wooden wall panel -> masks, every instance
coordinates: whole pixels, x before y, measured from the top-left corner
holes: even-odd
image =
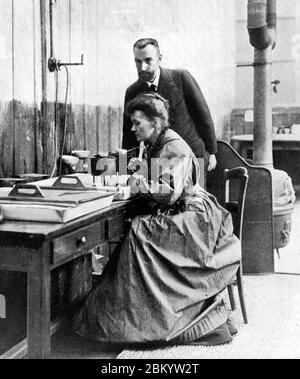
[[[74,134],[73,139],[74,137],[72,146],[74,150],[84,150],[86,147],[85,126],[85,108],[83,104],[79,105],[72,105],[73,115]]]
[[[72,129],[70,143],[71,141],[71,149],[76,150],[82,150],[86,148],[86,142],[85,129],[86,125],[84,103],[85,103],[84,96],[84,66],[75,66],[70,69],[71,76],[70,102],[72,105],[72,118],[70,128]],[[84,33],[85,23],[85,1],[81,0],[73,0],[69,5],[70,29],[69,39],[70,51],[69,58],[70,62],[80,62],[81,54],[84,54],[85,37]]]
[[[0,175],[2,174],[7,177],[13,176],[13,108],[12,104],[13,94],[13,76],[12,53],[12,35],[13,31],[12,0],[0,0],[0,42],[1,46],[0,53],[1,68],[0,85],[1,90],[0,93]]]
[[[67,82],[67,75],[65,70],[61,69],[57,74],[57,90],[56,87],[56,74],[47,71],[47,98],[48,102],[47,117],[47,125],[44,126],[47,128],[47,139],[48,163],[46,169],[47,173],[52,173],[58,157],[62,150],[62,144],[64,128],[65,114],[65,110],[64,106]],[[53,12],[53,41],[54,57],[63,62],[69,62],[69,25],[69,0],[58,0],[54,3]],[[47,32],[49,36],[47,50],[49,58],[50,56],[50,23],[48,18]],[[66,135],[66,145],[70,146],[70,136]],[[56,92],[57,91],[57,106],[55,108]],[[69,106],[67,111],[70,111]],[[70,116],[67,121],[71,118]]]
[[[13,127],[12,129],[13,121],[13,102],[1,102],[0,105],[0,150],[1,148],[0,157],[0,175],[3,175],[5,177],[12,177],[13,175]]]
[[[108,142],[109,138],[109,124],[108,111],[108,107],[98,107],[98,131],[97,129],[98,134],[99,148],[99,152],[104,152],[109,150]]]
[[[220,136],[229,113],[233,95],[234,72],[231,68],[234,62],[233,13],[233,0],[229,0],[225,7],[216,0],[211,0],[212,5],[207,6],[204,0],[196,2],[189,0],[186,4],[178,0],[155,1],[150,4],[143,4],[135,0],[55,0],[54,5],[54,39],[55,57],[63,61],[78,61],[84,52],[84,67],[70,67],[70,94],[68,104],[68,132],[66,152],[77,149],[90,148],[93,152],[104,150],[114,150],[121,146],[122,110],[125,88],[137,78],[132,55],[132,44],[138,38],[151,34],[160,40],[164,57],[164,65],[174,67],[184,67],[190,70],[199,81],[211,108]],[[57,130],[58,134],[57,143],[54,125],[55,75],[47,71],[47,59],[50,55],[49,0],[0,0],[0,47],[1,74],[0,79],[0,166],[5,176],[31,171],[50,173],[60,150],[60,145],[64,122],[63,106],[66,86],[66,77],[63,68],[59,73],[59,106],[61,118]],[[185,42],[200,36],[202,31],[209,34],[210,39],[199,39],[196,51]],[[221,61],[215,54],[221,43],[226,52]],[[41,31],[43,25],[46,36],[47,46],[41,46]],[[45,7],[45,22],[41,25],[40,4]],[[212,81],[213,73],[219,71],[224,79],[221,84],[217,77]],[[228,31],[225,44],[221,41],[223,30]],[[187,28],[186,33],[180,33],[181,28]],[[153,21],[150,29],[149,18]],[[209,24],[214,18],[213,27]],[[11,11],[14,5],[14,16]]]
[[[35,65],[34,43],[33,2],[26,0],[14,0],[13,19],[14,19],[13,28],[14,41],[13,46],[14,65],[13,80],[14,104],[14,157],[15,165],[14,170],[15,174],[30,173],[35,172],[35,134],[36,130],[34,105],[35,107],[35,73],[34,69]]]
[[[0,4],[1,8],[1,26],[0,35],[2,60],[0,82],[1,87],[0,102],[0,149],[0,162],[1,170],[4,176],[14,176],[19,173],[42,172],[41,162],[42,148],[40,133],[40,119],[39,110],[41,98],[41,78],[39,1],[12,0],[8,1],[1,0]]]
[[[13,83],[12,78],[12,31],[13,20],[12,13],[12,0],[0,0],[0,10],[1,8],[0,17],[0,55],[1,67],[0,84],[1,88],[0,95],[0,102],[8,102],[12,100]]]
[[[85,65],[83,69],[84,75],[84,103],[86,104],[85,111],[85,125],[86,147],[94,154],[98,152],[99,146],[99,138],[104,138],[97,132],[101,126],[97,124],[99,120],[97,106],[101,102],[98,98],[98,90],[99,82],[98,78],[99,62],[98,39],[98,12],[99,2],[96,0],[92,0],[88,3],[84,2],[84,18],[83,27],[84,47]]]
[[[34,65],[33,69],[34,73],[34,113],[35,135],[35,172],[39,173],[43,173],[43,157],[42,134],[41,109],[42,97],[42,68],[41,61],[42,63],[41,50],[41,37],[40,0],[32,0],[33,14],[33,49],[34,59],[33,61]]]
[[[55,129],[55,108],[56,86],[55,74],[47,71],[47,60],[50,54],[49,0],[0,0],[1,11],[0,16],[0,59],[1,67],[0,84],[1,88],[0,99],[0,175],[7,177],[19,174],[34,172],[51,174],[58,155],[61,151],[65,115],[64,104],[66,85],[66,71],[62,68],[58,73],[57,129]],[[63,62],[78,62],[84,53],[84,67],[69,67],[68,123],[65,154],[73,150],[89,149],[93,154],[101,151],[116,150],[121,144],[122,110],[116,102],[109,103],[113,92],[117,98],[123,99],[123,90],[114,87],[112,77],[103,73],[113,64],[121,64],[113,59],[117,54],[106,47],[116,42],[112,36],[114,31],[104,34],[109,24],[104,17],[103,4],[109,8],[109,3],[96,0],[56,0],[54,4],[54,56]],[[41,3],[45,9],[41,15]],[[41,44],[45,36],[46,46]]]
[[[109,142],[109,149],[110,151],[114,151],[120,147],[121,146],[121,142],[120,135],[121,137],[120,127],[120,123],[121,119],[120,115],[122,114],[122,110],[123,109],[110,107],[109,118],[109,129],[110,133]]]

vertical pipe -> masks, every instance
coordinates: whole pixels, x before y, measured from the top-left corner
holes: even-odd
[[[296,2],[296,29],[298,34],[296,34],[293,38],[293,50],[292,54],[294,59],[295,59],[296,67],[295,71],[296,73],[296,95],[296,103],[300,104],[300,2]]]
[[[68,8],[69,22],[68,28],[69,30],[69,39],[69,62],[72,62],[72,53],[73,37],[73,33],[72,29],[73,25],[72,12],[72,0],[69,0]],[[73,114],[72,113],[72,69],[71,71],[70,69],[69,74],[70,79],[68,84],[69,86],[69,100],[70,98],[69,105],[69,115]],[[67,150],[68,149],[71,153],[72,147],[72,129],[71,129],[66,139]],[[69,116],[68,115],[68,105],[67,105],[65,110],[68,124],[71,121]]]
[[[36,43],[36,9],[35,0],[32,0],[33,23],[33,55],[34,57],[33,62],[34,60],[33,67],[34,89],[34,158],[35,163],[34,166],[35,173],[38,173],[38,134],[37,113],[37,64]]]
[[[46,4],[47,0],[40,0],[40,7],[41,29],[41,53],[42,75],[42,104],[41,108],[42,116],[42,135],[43,157],[43,167],[44,173],[48,173],[47,144],[47,98],[48,100],[47,93],[47,68],[48,70],[47,61],[47,8]]]
[[[267,23],[269,28],[276,29],[277,27],[277,0],[271,0],[273,1],[268,0],[267,3]]]
[[[54,48],[54,37],[53,32],[54,34],[53,21],[53,14],[54,0],[50,0],[49,5],[49,13],[50,21],[49,19],[50,25],[50,57],[53,58],[54,58],[54,53],[55,55]]]
[[[13,157],[12,168],[13,174],[12,176],[14,177],[16,173],[16,121],[15,123],[16,117],[16,109],[15,88],[15,2],[16,1],[12,0],[12,37],[12,89],[12,129],[13,151]]]
[[[86,90],[87,86],[86,77],[86,72],[87,71],[83,70],[83,84],[82,82],[83,90],[83,141],[83,146],[84,150],[87,150],[87,122],[86,117],[87,117],[86,96]],[[88,13],[87,15],[88,9],[88,4],[84,1],[82,5],[83,7],[82,30],[83,32],[83,48],[84,54],[86,54],[86,50],[87,34],[87,25]]]
[[[250,42],[255,49],[254,56],[254,164],[273,169],[272,118],[272,51],[275,47],[276,43],[277,29],[276,0],[248,0],[248,29],[250,38]]]
[[[272,78],[272,46],[270,46],[264,50],[255,49],[254,58],[254,63],[255,67],[254,72],[254,157],[253,155],[255,165],[263,166],[269,168],[273,168],[273,153],[272,130],[273,130],[272,123],[272,84],[271,86]]]
[[[96,56],[96,69],[99,70],[100,68],[100,56],[99,58],[100,52],[99,45],[100,45],[99,41],[100,31],[100,7],[101,5],[99,1],[97,3],[96,10],[97,14],[96,15],[96,42],[95,46]],[[96,108],[97,114],[97,152],[101,152],[100,143],[101,139],[100,134],[101,133],[100,126],[100,109],[99,104]],[[96,93],[97,99],[100,99],[99,92],[99,85],[97,80],[96,83]]]

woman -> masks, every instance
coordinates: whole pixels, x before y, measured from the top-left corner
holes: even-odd
[[[142,166],[141,171],[148,172],[149,178],[135,179],[132,184],[132,190],[139,193],[145,200],[143,204],[151,205],[146,214],[135,218],[119,250],[115,252],[104,273],[99,286],[92,291],[76,319],[75,328],[80,335],[106,342],[127,343],[219,344],[231,341],[231,336],[235,331],[228,322],[228,313],[223,302],[221,293],[233,279],[236,274],[241,255],[240,243],[233,233],[232,221],[229,213],[219,206],[215,198],[199,187],[199,165],[189,146],[173,131],[169,129],[168,102],[156,94],[139,95],[130,103],[127,110],[131,117],[133,125],[132,129],[139,141],[144,141],[147,147],[147,162],[132,161],[130,167]]]

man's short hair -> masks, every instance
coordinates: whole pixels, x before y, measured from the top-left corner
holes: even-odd
[[[145,38],[138,40],[134,45],[134,50],[135,48],[139,49],[143,49],[149,45],[153,45],[158,51],[159,54],[160,52],[160,47],[158,41],[154,39],[150,38]]]

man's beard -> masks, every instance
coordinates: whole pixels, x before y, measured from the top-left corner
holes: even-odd
[[[145,82],[149,82],[153,81],[153,80],[155,77],[155,73],[139,73],[139,76],[140,80],[144,81]]]

